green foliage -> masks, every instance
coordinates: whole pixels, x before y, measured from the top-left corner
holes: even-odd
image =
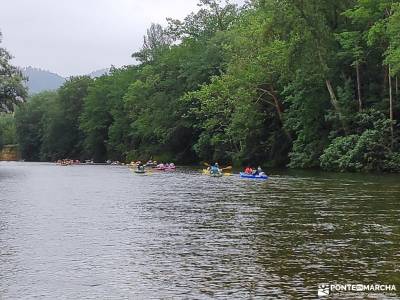
[[[234,22],[238,16],[238,9],[236,5],[227,0],[225,1],[225,5],[223,5],[221,0],[200,0],[198,5],[200,8],[198,12],[189,14],[183,21],[167,18],[169,25],[167,30],[169,35],[175,39],[179,39],[190,38],[198,40],[202,40],[211,38],[219,31],[226,31]]]
[[[24,85],[24,79],[20,70],[16,67],[11,65],[9,61],[13,58],[6,49],[0,47],[0,112],[8,112],[14,110],[14,105],[24,101],[27,94],[26,88]],[[0,43],[1,45],[2,38],[1,31],[0,34]]]
[[[257,103],[253,102],[255,95],[252,95],[250,90],[237,88],[239,84],[235,77],[226,75],[221,77],[215,77],[210,84],[203,85],[201,89],[195,92],[189,93],[183,98],[186,102],[190,102],[192,106],[190,112],[197,121],[196,128],[202,132],[198,141],[193,147],[201,159],[206,160],[234,161],[238,162],[250,159],[255,157],[253,151],[260,150],[261,145],[257,145],[262,134],[262,125],[264,115],[261,113]]]
[[[377,112],[372,111],[358,114],[357,119],[360,127],[366,127],[359,134],[355,134],[339,137],[333,140],[329,147],[325,149],[321,159],[321,167],[326,170],[343,171],[398,171],[400,166],[397,164],[398,160],[398,153],[393,153],[390,138],[390,121],[386,119],[381,115],[377,119]],[[375,119],[372,124],[370,119]]]
[[[57,92],[42,92],[31,97],[28,102],[22,104],[16,109],[15,116],[17,138],[22,157],[27,160],[32,161],[36,161],[40,160],[41,156],[42,139],[44,132],[44,127],[46,123],[47,111],[57,99]]]
[[[93,158],[97,161],[116,160],[154,159],[189,163],[201,160],[244,165],[288,166],[294,168],[319,168],[338,171],[400,171],[399,144],[400,128],[397,122],[400,112],[397,77],[400,67],[399,42],[400,26],[400,0],[319,0],[297,1],[255,0],[240,9],[229,1],[225,6],[218,0],[201,0],[199,12],[191,14],[181,21],[169,19],[167,28],[153,24],[147,32],[142,48],[133,55],[139,65],[112,69],[110,73],[94,80],[85,77],[73,78],[55,93],[39,95],[20,107],[15,115],[17,133],[25,158],[48,160],[69,156],[73,158]],[[389,113],[390,106],[393,113],[392,123]],[[389,81],[393,85],[390,94]]]
[[[60,88],[54,101],[48,108],[46,112],[44,129],[43,130],[41,154],[41,160],[51,160],[51,161],[68,157],[76,159],[84,157],[83,148],[84,135],[79,126],[79,117],[81,113],[84,99],[88,93],[88,89],[92,82],[92,78],[85,76],[79,77],[72,77],[65,82]]]
[[[15,117],[18,141],[20,145],[21,153],[23,158],[34,161],[39,160],[48,161],[52,161],[65,158],[79,159],[84,157],[82,145],[84,137],[79,127],[79,119],[82,109],[83,98],[86,96],[88,88],[92,80],[88,77],[72,77],[56,92],[42,92],[31,97],[27,102],[20,105],[16,111]]]
[[[386,58],[385,62],[391,65],[391,69],[392,75],[396,75],[400,73],[400,42],[399,38],[400,34],[400,2],[392,5],[392,14],[389,18],[387,26],[387,31],[389,42],[389,46],[386,52]]]
[[[289,131],[295,133],[296,137],[294,141],[292,150],[289,154],[290,160],[289,166],[293,168],[313,168],[319,166],[319,158],[327,142],[327,138],[329,131],[324,121],[327,109],[329,108],[329,98],[324,89],[323,84],[318,77],[314,77],[306,76],[299,71],[298,76],[295,81],[287,85],[284,92],[285,98],[285,102],[289,109],[286,116],[285,125]]]
[[[0,113],[0,149],[5,145],[11,145],[16,144],[16,133],[15,122],[13,114],[7,113]]]
[[[153,61],[164,51],[168,49],[172,43],[172,39],[171,38],[166,31],[160,24],[152,24],[150,28],[148,29],[146,34],[143,39],[143,45],[142,49],[138,52],[131,55],[140,62],[145,63]]]
[[[342,49],[339,53],[339,55],[345,58],[348,57],[353,61],[352,64],[353,65],[357,63],[361,63],[364,59],[364,50],[363,39],[360,31],[345,31],[335,35],[340,44]]]
[[[92,158],[98,161],[103,161],[109,158],[121,160],[128,153],[130,146],[128,115],[124,109],[123,97],[132,81],[137,77],[138,68],[132,67],[125,67],[120,69],[112,68],[110,74],[99,77],[88,88],[87,95],[84,99],[83,107],[79,119],[80,123],[80,127],[84,134],[84,145],[86,157]]]

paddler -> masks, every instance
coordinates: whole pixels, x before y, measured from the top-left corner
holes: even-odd
[[[219,166],[217,162],[212,166],[211,165],[210,174],[218,174],[222,171],[219,169]]]
[[[253,172],[252,168],[248,167],[245,168],[245,173],[251,175]]]
[[[137,165],[137,169],[140,171],[144,170],[144,166],[142,162],[140,160]]]
[[[255,170],[255,174],[253,175],[258,175],[262,176],[265,175],[265,174],[260,166],[258,166],[256,172]]]

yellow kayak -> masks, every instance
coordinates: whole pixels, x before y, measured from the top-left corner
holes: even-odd
[[[231,176],[232,176],[232,173],[229,173],[223,172],[215,174],[211,174],[209,170],[205,169],[202,170],[203,175],[207,175],[213,177]]]

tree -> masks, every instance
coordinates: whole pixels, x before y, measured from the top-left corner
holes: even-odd
[[[16,133],[15,122],[13,114],[7,113],[0,113],[0,149],[5,145],[9,145],[16,144]]]
[[[141,50],[132,54],[132,57],[136,59],[141,63],[145,63],[153,61],[157,56],[165,50],[169,48],[172,43],[172,39],[162,27],[160,24],[155,24],[153,23],[147,31],[147,34],[143,38],[143,45]]]
[[[332,143],[324,150],[324,154],[321,157],[321,167],[326,170],[343,171],[383,171],[396,172],[400,171],[400,156],[395,154],[391,151],[390,128],[390,120],[385,119],[383,115],[376,111],[371,110],[358,114],[357,118],[360,123],[368,124],[360,134],[354,134],[334,139]]]
[[[191,14],[181,21],[169,19],[168,28],[153,24],[148,30],[141,50],[134,55],[139,62],[136,66],[113,68],[110,73],[97,79],[73,78],[54,94],[40,94],[16,111],[17,132],[26,158],[47,160],[74,155],[102,161],[109,159],[126,161],[152,159],[185,163],[216,160],[237,165],[288,166],[292,168],[319,168],[338,171],[400,171],[400,126],[395,121],[399,116],[397,77],[400,67],[399,43],[400,27],[400,0],[255,0],[239,10],[233,3],[216,0],[201,0],[199,11]]]
[[[398,38],[400,35],[400,2],[392,5],[392,13],[388,20],[387,29],[387,33],[389,41],[389,45],[388,49],[386,53],[386,58],[385,62],[391,66],[391,74],[394,76],[400,73],[400,42]]]
[[[31,97],[28,102],[26,102],[18,106],[15,113],[16,130],[17,134],[17,139],[20,149],[22,157],[29,161],[39,161],[41,157],[42,138],[46,122],[45,120],[48,109],[56,103],[57,93],[55,92],[42,92]]]
[[[221,0],[200,0],[198,5],[201,9],[196,13],[191,13],[182,21],[170,18],[167,18],[168,24],[168,34],[176,40],[182,40],[186,38],[201,39],[207,39],[211,37],[216,33],[228,30],[237,18],[239,13],[237,5],[230,2],[229,0],[225,1],[225,5],[223,5]]]
[[[385,63],[389,65],[389,75],[390,111],[390,118],[392,122],[391,130],[392,140],[392,148],[394,145],[394,115],[395,105],[393,99],[393,92],[392,85],[391,76],[395,76],[396,80],[395,83],[395,87],[396,97],[398,97],[398,76],[400,72],[400,43],[399,39],[400,33],[400,3],[396,3],[391,7],[392,11],[388,21],[387,28],[387,33],[389,42],[389,46],[386,52],[386,56]]]
[[[0,111],[12,111],[15,104],[19,103],[24,101],[27,94],[26,88],[24,85],[24,79],[20,70],[16,67],[11,65],[10,61],[12,57],[4,48],[0,47]],[[1,31],[0,34],[0,43],[1,45],[2,38]]]
[[[127,113],[124,108],[123,97],[131,83],[135,78],[137,71],[137,67],[124,67],[120,69],[112,68],[109,74],[95,79],[94,83],[89,86],[87,95],[84,99],[82,111],[80,117],[80,127],[85,136],[84,143],[86,154],[97,161],[104,161],[109,158],[112,158],[120,160],[126,157],[130,144],[128,137],[129,123],[127,119]]]
[[[398,64],[398,50],[399,45],[397,40],[399,31],[397,22],[399,19],[398,13],[399,1],[383,0],[358,0],[355,6],[345,12],[345,15],[351,19],[356,24],[363,26],[365,31],[364,35],[369,46],[380,50],[383,59],[383,63],[386,67],[385,72],[385,77],[383,90],[386,91],[388,88],[389,98],[389,118],[391,122],[391,129],[392,145],[394,145],[394,126],[395,122],[394,117],[394,110],[392,82],[392,75],[396,74],[398,67],[395,67],[394,71],[391,64],[392,63]]]
[[[359,111],[362,111],[363,107],[361,88],[360,65],[365,61],[365,47],[361,32],[359,31],[346,31],[336,35],[338,40],[342,47],[343,51],[338,54],[341,56],[347,57],[346,56],[350,57],[351,61],[351,65],[355,67],[356,71],[357,88],[358,102],[358,107]]]
[[[41,160],[55,160],[67,158],[80,159],[84,158],[84,148],[83,150],[84,134],[79,125],[79,118],[82,112],[83,102],[88,93],[88,89],[94,80],[87,76],[70,77],[57,91],[57,96],[52,104],[47,110],[45,116],[45,124],[43,129],[41,153]]]

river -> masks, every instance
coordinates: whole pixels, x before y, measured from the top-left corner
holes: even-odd
[[[126,167],[112,166],[61,166],[43,163],[0,163],[0,299],[217,299],[316,299],[318,283],[335,284],[396,284],[400,296],[400,175],[374,175],[334,174],[314,172],[272,172],[270,181],[262,182],[231,177],[213,178],[201,175],[199,171],[188,168],[169,173],[135,174]]]

